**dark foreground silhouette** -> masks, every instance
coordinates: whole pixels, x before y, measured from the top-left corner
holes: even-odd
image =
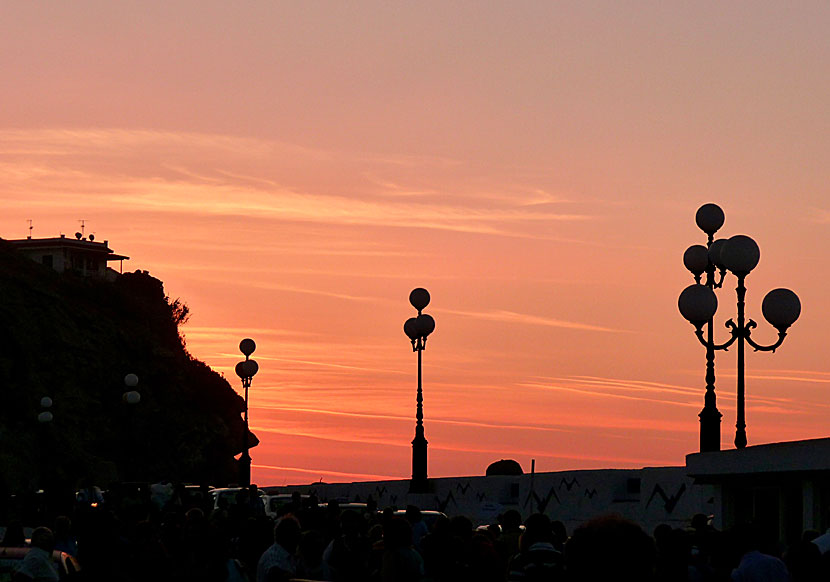
[[[256,486],[216,499],[208,490],[166,485],[150,490],[126,486],[114,487],[105,494],[90,486],[82,489],[58,516],[42,505],[6,506],[3,548],[26,545],[23,524],[40,526],[31,537],[32,549],[13,580],[58,579],[33,575],[37,568],[46,568],[49,552],[56,549],[76,557],[81,569],[67,578],[87,581],[250,581],[329,580],[334,582],[555,581],[770,581],[817,581],[830,579],[826,537],[811,531],[782,551],[775,540],[758,539],[758,528],[744,525],[722,533],[709,526],[704,515],[695,516],[684,530],[661,525],[650,535],[633,522],[611,515],[590,520],[569,534],[562,523],[536,513],[524,519],[514,510],[505,511],[497,524],[476,527],[464,516],[429,518],[414,506],[396,514],[391,507],[380,512],[371,500],[357,510],[340,507],[336,501],[322,506],[313,495],[302,499],[297,493],[274,514],[268,516]]]

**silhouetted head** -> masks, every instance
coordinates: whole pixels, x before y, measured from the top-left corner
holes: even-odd
[[[421,521],[422,517],[420,509],[414,505],[407,505],[405,512],[406,519],[412,524],[414,524]]]
[[[501,522],[505,531],[513,531],[518,530],[522,522],[522,518],[520,513],[514,509],[509,510],[505,511],[502,517]]]
[[[521,537],[520,546],[521,550],[525,551],[533,544],[541,542],[550,542],[553,540],[550,520],[545,514],[535,513],[528,517],[525,523],[525,530]]]
[[[393,550],[410,547],[412,543],[412,529],[410,523],[402,517],[398,516],[393,516],[383,525],[383,534],[384,546],[386,550]]]
[[[295,551],[300,539],[301,530],[299,521],[292,515],[288,515],[277,520],[274,530],[274,542],[281,546],[292,555]]]
[[[612,580],[646,582],[653,579],[653,573],[655,558],[655,549],[652,539],[636,524],[618,516],[607,516],[594,519],[577,528],[565,547],[566,561],[566,568],[570,573],[571,579],[587,582],[595,582]]]
[[[55,538],[53,533],[48,527],[38,527],[32,532],[31,541],[31,546],[50,552],[54,549],[55,543]]]

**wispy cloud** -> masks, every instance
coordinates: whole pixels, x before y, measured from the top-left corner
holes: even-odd
[[[4,204],[77,208],[77,193],[96,199],[96,204],[126,210],[194,215],[241,216],[262,219],[344,225],[428,229],[516,237],[545,236],[528,232],[522,225],[592,220],[590,215],[552,211],[549,204],[527,203],[507,196],[496,204],[485,204],[473,197],[442,195],[421,203],[414,195],[375,198],[369,194],[379,181],[369,182],[355,166],[355,155],[330,151],[318,151],[277,142],[206,134],[118,130],[0,130],[0,177],[9,193],[27,194],[25,200],[5,197]],[[335,162],[364,183],[363,196],[355,189],[339,195],[269,176],[268,164],[287,155],[300,159],[301,166],[320,160]],[[386,192],[421,194],[432,192],[433,188],[411,188],[390,179],[379,183]],[[554,201],[551,196],[534,192],[530,201]],[[420,163],[435,163],[427,158]],[[409,158],[406,163],[419,162]]]
[[[503,310],[483,311],[479,312],[447,309],[435,309],[436,312],[453,315],[503,323],[509,323],[553,327],[586,331],[594,331],[614,333],[632,333],[626,330],[618,329],[609,327],[526,314]]]

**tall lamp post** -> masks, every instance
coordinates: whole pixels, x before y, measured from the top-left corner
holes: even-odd
[[[787,330],[799,317],[801,309],[800,301],[794,292],[783,288],[770,291],[762,301],[762,312],[765,318],[779,332],[777,341],[769,345],[761,345],[751,338],[752,330],[758,326],[753,319],[747,320],[745,315],[746,277],[759,264],[760,250],[754,240],[744,235],[736,235],[726,240],[721,239],[710,242],[705,263],[702,254],[690,247],[684,256],[684,263],[695,276],[697,282],[683,290],[677,303],[681,313],[695,328],[695,335],[707,351],[707,403],[714,409],[714,351],[725,350],[737,342],[737,412],[735,445],[739,450],[747,445],[745,414],[745,344],[749,344],[755,351],[775,351],[783,342],[787,334]],[[712,323],[718,304],[714,289],[721,287],[727,270],[737,278],[737,323],[731,318],[725,324],[732,336],[722,344],[715,343],[713,338]],[[711,434],[703,435],[703,426],[705,407],[701,415],[701,438],[702,452],[705,437],[707,447],[711,447]],[[714,271],[716,267],[720,272],[720,281],[714,284]],[[707,272],[707,284],[700,284],[700,275]],[[708,324],[708,337],[704,338],[703,327]],[[708,448],[704,450],[719,450],[716,448]]]
[[[240,377],[244,391],[244,399],[245,405],[244,409],[243,450],[239,463],[240,477],[240,485],[245,486],[250,485],[251,463],[251,458],[249,452],[248,396],[253,376],[258,372],[258,363],[254,360],[250,359],[250,355],[255,351],[256,347],[254,340],[247,338],[240,341],[239,348],[242,354],[245,355],[245,360],[236,364],[235,369],[236,374]]]
[[[696,224],[707,236],[707,245],[692,245],[685,252],[683,258],[684,264],[693,274],[696,283],[701,283],[701,276],[705,273],[705,279],[702,284],[708,288],[713,290],[722,287],[725,271],[721,268],[719,280],[716,280],[716,266],[709,258],[710,250],[717,253],[725,240],[714,241],[714,235],[724,223],[724,214],[721,208],[714,204],[705,204],[696,212]],[[715,356],[713,330],[713,320],[711,316],[706,323],[707,342],[706,347],[706,389],[703,408],[699,414],[700,424],[700,451],[705,452],[720,450],[721,431],[720,426],[722,415],[717,409],[715,387]]]
[[[422,288],[416,288],[410,293],[409,300],[411,304],[417,311],[418,315],[407,320],[404,325],[404,331],[411,341],[413,351],[418,353],[417,374],[416,418],[415,436],[412,442],[413,449],[411,490],[416,493],[427,491],[427,441],[424,436],[423,417],[422,372],[422,353],[426,346],[427,336],[435,330],[435,320],[429,315],[421,312],[430,303],[430,296],[427,290]]]

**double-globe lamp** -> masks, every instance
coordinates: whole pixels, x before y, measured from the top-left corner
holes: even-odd
[[[762,315],[778,332],[778,340],[769,346],[756,343],[751,336],[752,330],[758,326],[754,320],[745,318],[745,279],[760,261],[760,249],[753,239],[745,235],[735,235],[728,239],[714,239],[714,234],[724,223],[723,211],[716,204],[706,204],[699,209],[696,216],[697,225],[708,235],[708,246],[694,245],[686,250],[683,258],[684,264],[697,281],[683,290],[678,301],[679,312],[695,327],[695,335],[707,351],[707,389],[704,409],[701,413],[701,451],[719,450],[719,429],[720,415],[715,407],[714,386],[714,352],[727,349],[737,341],[737,413],[735,445],[739,450],[747,446],[745,415],[745,343],[757,351],[775,351],[784,341],[788,328],[800,317],[801,305],[797,295],[789,289],[780,288],[769,292],[762,301]],[[722,286],[727,270],[737,278],[737,323],[731,318],[725,324],[731,334],[730,339],[721,344],[714,343],[713,334],[713,319],[719,305],[714,290]],[[715,429],[717,433],[717,442],[713,442]],[[708,335],[704,339],[704,325]],[[707,279],[701,282],[704,273]]]

